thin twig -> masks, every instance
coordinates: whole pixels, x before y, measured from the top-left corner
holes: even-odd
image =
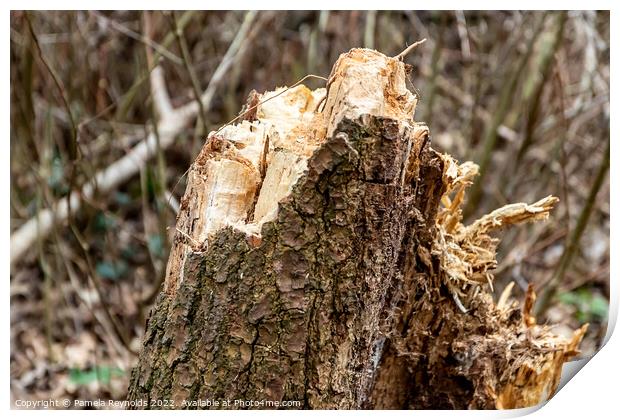
[[[84,260],[88,270],[88,278],[92,283],[101,304],[102,312],[110,323],[114,332],[127,351],[135,355],[135,353],[131,348],[131,344],[127,332],[112,313],[110,312],[109,307],[104,298],[103,287],[97,273],[92,264],[88,250],[88,246],[86,241],[78,231],[76,227],[72,224],[70,224],[70,228],[78,243],[84,255]]]
[[[195,99],[199,109],[198,116],[202,123],[203,133],[208,133],[205,107],[200,99],[200,87],[199,82],[193,67],[191,57],[184,34],[183,30],[179,27],[176,15],[174,11],[171,11],[169,17],[177,42],[178,46],[181,51],[183,64],[190,78],[193,94],[194,92]]]
[[[133,39],[143,43],[176,64],[183,65],[183,60],[168,50],[165,46],[153,41],[149,36],[137,33],[112,19],[111,19],[96,11],[90,11],[94,16],[110,25],[113,29]]]
[[[28,13],[26,11],[25,16],[29,31],[32,37],[40,59],[50,75],[57,89],[70,121],[72,133],[72,143],[70,149],[71,158],[76,160],[78,151],[77,140],[77,126],[72,112],[68,102],[65,96],[65,91],[58,77],[45,58],[42,52],[36,33],[35,33]]]
[[[407,55],[414,49],[420,45],[426,42],[427,38],[423,38],[423,39],[416,42],[409,46],[399,54],[393,57],[393,58],[401,60],[403,60],[406,55]]]
[[[580,240],[590,217],[598,194],[609,168],[610,162],[610,138],[608,138],[605,152],[594,181],[585,204],[580,214],[576,227],[568,239],[563,254],[553,275],[544,287],[540,295],[540,299],[536,302],[535,311],[536,316],[542,315],[546,311],[554,296],[558,287],[564,278],[566,272],[570,267],[574,256],[579,247]]]

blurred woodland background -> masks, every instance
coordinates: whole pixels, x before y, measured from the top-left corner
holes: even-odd
[[[11,17],[11,286],[11,399],[82,398],[124,398],[148,312],[162,281],[180,197],[185,189],[185,174],[209,133],[237,115],[252,88],[260,92],[296,82],[308,73],[327,77],[338,55],[354,47],[370,47],[392,56],[423,37],[429,39],[405,60],[413,66],[410,87],[421,95],[415,119],[429,123],[433,147],[462,161],[471,159],[481,165],[481,175],[468,194],[467,221],[509,202],[533,202],[551,193],[561,199],[548,222],[505,230],[500,244],[495,295],[514,281],[513,295],[522,298],[529,282],[549,300],[540,307],[540,320],[558,324],[558,332],[570,331],[586,321],[591,324],[581,349],[589,355],[599,347],[606,331],[609,294],[609,93],[610,21],[608,12],[313,11],[275,12],[12,12]],[[69,191],[81,191],[81,207],[63,215]],[[305,83],[314,89],[325,82],[311,78]]]

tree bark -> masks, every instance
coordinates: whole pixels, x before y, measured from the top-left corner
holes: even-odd
[[[496,305],[490,293],[497,241],[487,233],[504,225],[547,217],[555,199],[550,196],[530,206],[523,204],[506,206],[468,226],[461,225],[460,210],[465,190],[478,170],[470,161],[461,165],[430,148],[429,127],[412,119],[417,99],[404,85],[409,66],[371,50],[353,49],[336,61],[326,89],[311,91],[303,86],[278,90],[254,97],[243,115],[252,118],[212,133],[191,169],[178,220],[164,288],[152,310],[137,367],[132,374],[128,399],[147,401],[147,408],[192,408],[191,401],[264,401],[264,408],[276,408],[284,401],[297,401],[302,408],[509,408],[533,405],[553,395],[564,360],[574,355],[585,328],[578,330],[572,340],[555,337],[531,318],[532,290],[523,310],[510,300],[508,290]],[[222,408],[243,408],[234,404]]]

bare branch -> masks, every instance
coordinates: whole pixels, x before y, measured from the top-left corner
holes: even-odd
[[[418,46],[426,42],[427,38],[425,38],[421,40],[416,42],[408,47],[406,49],[396,56],[394,58],[402,60],[407,55],[414,49]]]

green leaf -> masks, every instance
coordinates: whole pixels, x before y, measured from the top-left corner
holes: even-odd
[[[576,306],[578,304],[579,300],[579,299],[576,293],[570,292],[563,292],[558,295],[558,299],[561,303],[572,306]]]
[[[606,299],[599,295],[595,295],[590,302],[590,312],[593,316],[602,320],[606,319],[608,315],[609,311],[609,305]]]
[[[101,277],[107,279],[113,280],[117,280],[127,274],[129,268],[127,263],[122,259],[115,262],[103,261],[97,263],[96,268],[97,274]]]
[[[129,260],[130,260],[135,257],[137,253],[137,249],[136,248],[133,244],[129,243],[128,245],[121,250],[121,255],[124,259]]]
[[[71,368],[69,371],[69,380],[73,383],[79,385],[86,385],[96,381],[108,384],[113,377],[117,377],[125,375],[125,372],[121,369],[117,367],[99,366],[92,369],[84,370],[77,368]]]
[[[113,229],[118,225],[115,219],[106,215],[106,214],[102,212],[98,212],[95,216],[94,221],[94,226],[97,231],[105,231]]]
[[[125,206],[130,204],[132,199],[131,198],[129,194],[122,192],[116,192],[114,196],[114,198],[116,202],[119,206]]]
[[[161,235],[157,234],[148,236],[148,246],[149,250],[154,256],[162,258],[164,255],[164,241]]]
[[[594,320],[603,320],[607,318],[609,309],[609,305],[607,300],[599,294],[593,293],[590,290],[583,288],[576,290],[562,293],[558,295],[558,300],[562,303],[571,306],[575,309],[575,315],[577,320],[581,323],[590,322]]]

